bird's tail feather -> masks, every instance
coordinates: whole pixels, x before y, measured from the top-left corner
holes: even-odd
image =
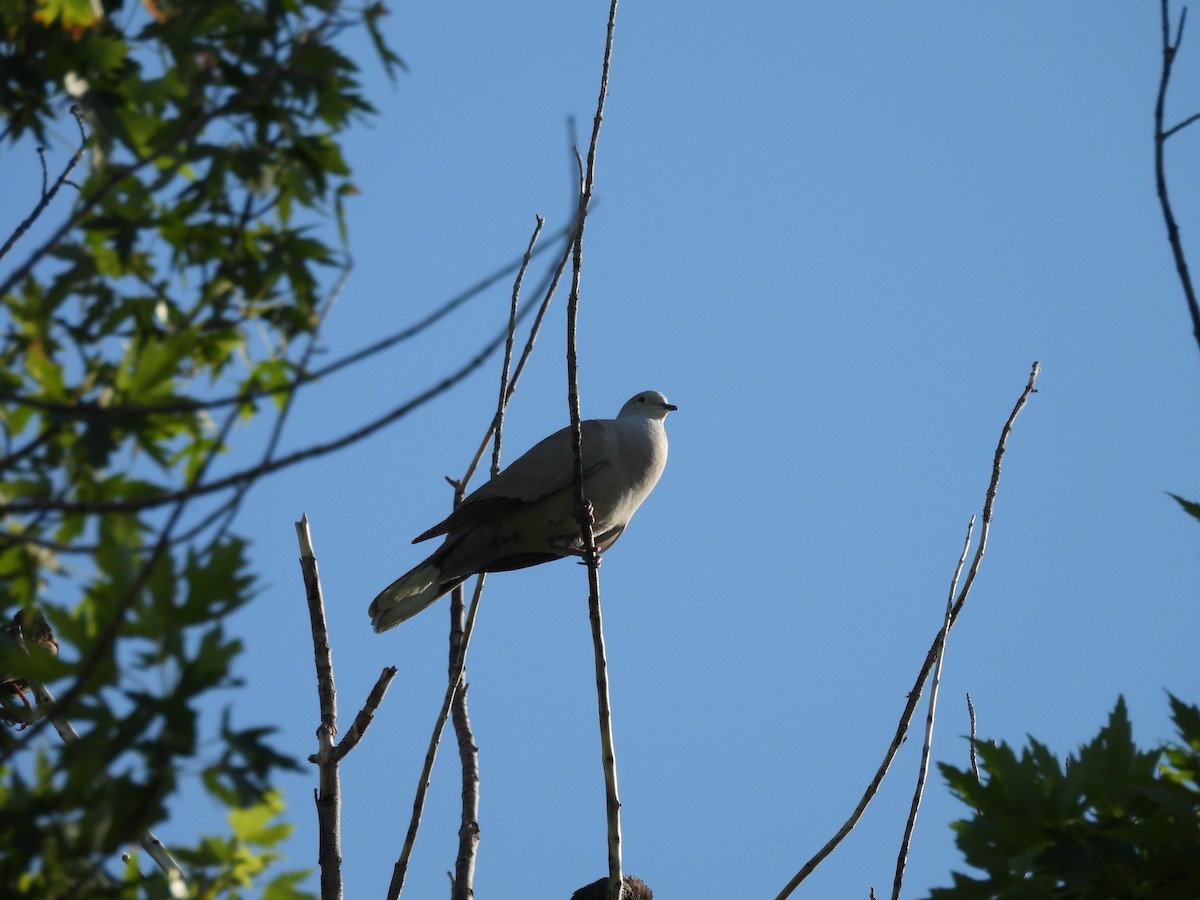
[[[381,592],[371,603],[368,610],[376,634],[385,631],[416,615],[466,579],[461,578],[444,581],[438,566],[429,559],[398,579]]]

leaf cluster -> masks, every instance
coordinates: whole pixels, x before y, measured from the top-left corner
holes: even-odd
[[[1200,709],[1171,696],[1170,701],[1179,741],[1142,751],[1134,744],[1124,699],[1120,699],[1098,736],[1061,762],[1044,745],[1033,739],[1019,752],[1006,744],[980,744],[978,751],[985,778],[979,779],[970,771],[943,764],[940,768],[955,795],[975,810],[972,818],[955,823],[957,843],[967,864],[984,874],[953,873],[953,887],[933,890],[930,896],[939,900],[987,898],[1187,898],[1200,897]]]

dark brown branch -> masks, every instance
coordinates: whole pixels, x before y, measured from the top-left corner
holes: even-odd
[[[1195,340],[1200,349],[1200,306],[1190,274],[1180,235],[1179,227],[1170,202],[1165,169],[1165,144],[1169,137],[1198,119],[1200,115],[1194,116],[1167,131],[1164,127],[1165,105],[1173,64],[1182,42],[1186,13],[1186,7],[1181,13],[1175,39],[1171,40],[1169,0],[1161,0],[1161,19],[1163,63],[1154,114],[1154,158],[1156,187],[1171,250],[1190,316]]]
[[[895,733],[882,762],[850,817],[830,840],[811,858],[807,861],[777,896],[777,900],[785,900],[836,847],[855,826],[877,791],[906,735],[926,680],[941,650],[943,630],[938,631],[910,692]],[[1017,417],[1034,391],[1040,363],[1034,362],[1028,381],[1004,426],[994,456],[991,479],[986,494],[979,543],[965,582],[960,590],[951,612],[948,632],[953,626],[966,601],[985,553],[993,507],[1000,476],[1002,459],[1009,434]]]

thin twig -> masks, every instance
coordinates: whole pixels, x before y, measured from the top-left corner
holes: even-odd
[[[583,558],[588,572],[589,594],[589,616],[593,640],[602,758],[606,792],[606,808],[609,879],[608,890],[610,900],[620,900],[622,891],[620,806],[606,659],[599,590],[599,553],[595,542],[593,507],[584,495],[582,437],[577,354],[577,324],[582,266],[582,247],[587,214],[594,188],[596,154],[608,88],[618,0],[611,0],[599,93],[585,168],[581,166],[581,182],[573,245],[572,281],[567,311],[567,366],[576,509],[580,527]]]
[[[777,900],[785,900],[837,846],[854,827],[877,791],[906,735],[926,680],[935,662],[940,646],[942,633],[940,629],[933,641],[911,691],[892,740],[880,765],[851,815],[834,836],[804,864],[777,896]],[[991,479],[986,494],[979,541],[973,561],[950,615],[950,628],[952,628],[969,594],[985,552],[995,498],[1000,476],[1002,459],[1009,434],[1017,417],[1035,390],[1036,379],[1040,370],[1040,364],[1034,361],[1028,381],[1004,426],[994,456]]]
[[[85,131],[78,106],[72,105],[70,111],[80,129],[80,144],[52,185],[47,189],[47,173],[44,147],[39,147],[38,152],[42,169],[42,192],[39,201],[31,212],[13,231],[0,249],[0,260],[4,257],[51,203],[85,153],[89,136]]]
[[[977,758],[977,737],[976,716],[975,711],[970,693],[966,692],[967,709],[969,716],[970,730],[969,749],[970,765],[977,782],[980,780],[980,776]]]
[[[1170,202],[1165,169],[1165,145],[1168,138],[1199,119],[1200,114],[1194,115],[1170,129],[1164,129],[1165,103],[1173,65],[1182,42],[1186,17],[1186,6],[1181,13],[1175,38],[1171,40],[1169,0],[1161,0],[1161,22],[1163,63],[1154,113],[1154,160],[1156,187],[1171,250],[1192,323],[1194,338],[1200,348],[1200,304],[1192,281],[1177,222]]]
[[[509,374],[519,305],[520,290],[526,269],[531,259],[536,242],[544,224],[543,216],[535,215],[536,224],[523,259],[521,267],[514,282],[512,293],[507,337],[500,381],[499,396],[493,430],[495,436],[492,467],[492,477],[498,475],[501,449],[501,439],[504,415],[507,403]]]
[[[930,693],[925,733],[916,786],[898,857],[894,879],[892,898],[898,900],[910,845],[927,777],[931,753],[936,706],[941,673],[944,664],[946,645],[958,584],[970,547],[976,517],[972,515],[968,527],[963,547],[953,575],[946,604],[942,631],[939,636],[937,659],[930,684]]]
[[[543,298],[533,322],[521,355],[510,379],[506,393],[506,403],[510,400],[515,391],[517,384],[532,353],[544,319],[566,266],[571,257],[573,245],[570,241],[564,243],[563,251],[555,267],[539,287],[538,291]],[[462,479],[464,484],[469,481],[482,458],[493,435],[496,424],[493,419]],[[568,227],[574,229],[574,219]]]

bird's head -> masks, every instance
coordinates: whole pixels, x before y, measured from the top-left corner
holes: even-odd
[[[644,391],[638,393],[625,403],[617,417],[638,416],[660,419],[664,419],[668,412],[678,410],[677,406],[669,403],[664,395],[657,391]]]

